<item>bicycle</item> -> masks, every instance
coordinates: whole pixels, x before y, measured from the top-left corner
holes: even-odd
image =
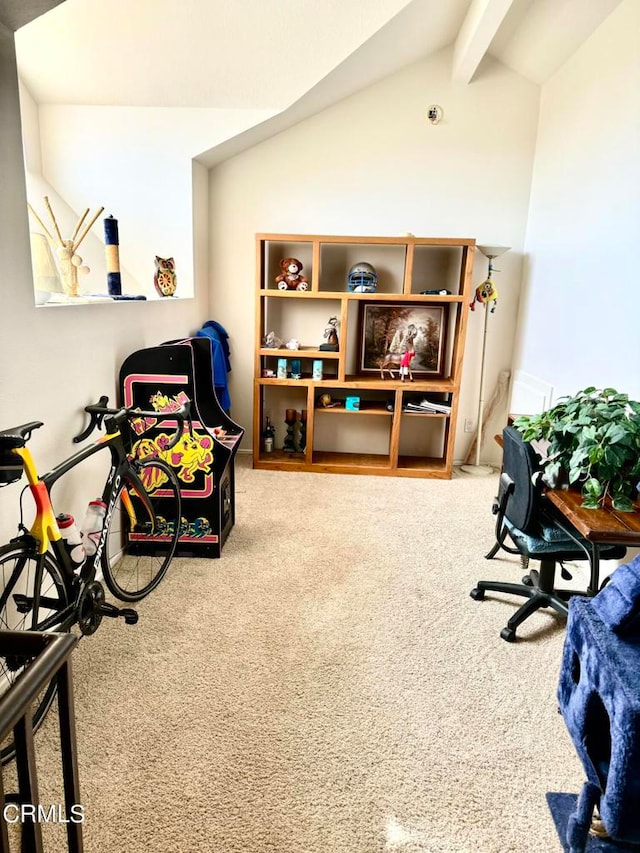
[[[28,483],[20,494],[19,534],[0,549],[0,629],[69,632],[76,624],[83,635],[94,634],[104,617],[122,617],[128,625],[137,623],[138,615],[134,608],[120,608],[106,601],[102,577],[108,589],[119,601],[137,602],[151,592],[164,577],[175,552],[181,529],[180,485],[172,468],[161,457],[179,441],[185,430],[185,420],[191,426],[188,401],[174,412],[146,412],[129,408],[109,409],[107,396],[95,403],[84,408],[91,418],[87,428],[72,440],[76,443],[86,440],[96,428],[105,427],[106,433],[40,477],[26,442],[43,423],[37,420],[0,432],[0,485],[17,482],[25,473]],[[112,459],[101,497],[106,505],[104,522],[94,555],[86,559],[80,569],[74,566],[57,523],[50,492],[57,480],[88,458],[108,448]],[[0,660],[0,696],[14,682],[28,661],[14,655]],[[55,696],[55,684],[50,684],[33,704],[33,730],[40,726]],[[146,430],[161,425],[176,426],[172,435],[163,435],[153,445],[162,449],[140,456],[150,443],[135,439]],[[22,497],[29,489],[36,506],[36,516],[29,530],[23,523]],[[7,763],[15,752],[12,738],[0,744],[0,762]]]

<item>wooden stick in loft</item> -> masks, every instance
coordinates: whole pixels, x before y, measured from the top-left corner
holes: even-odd
[[[71,238],[73,240],[75,240],[81,226],[89,212],[89,208],[86,208],[84,212],[78,220]]]
[[[97,219],[104,210],[104,206],[99,208],[99,209],[91,220],[87,225],[79,238],[74,242],[72,247],[74,251],[78,248]]]
[[[55,243],[54,239],[38,215],[30,204],[28,202],[28,209],[29,211],[42,229],[47,237],[51,243]]]
[[[48,213],[51,219],[57,237],[60,245],[65,245],[62,237],[56,220],[51,207],[48,197],[44,195],[44,203]]]

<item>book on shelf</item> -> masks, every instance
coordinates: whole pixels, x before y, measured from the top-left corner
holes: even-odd
[[[434,413],[451,414],[451,405],[442,401],[435,401],[424,398],[420,400],[408,401],[403,405],[403,411],[413,413]]]

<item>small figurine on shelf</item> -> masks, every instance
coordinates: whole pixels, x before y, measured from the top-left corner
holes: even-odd
[[[174,296],[177,285],[176,271],[174,258],[162,258],[155,255],[155,268],[154,283],[156,290],[161,297],[169,297]]]
[[[332,316],[329,320],[324,332],[324,338],[326,339],[326,343],[320,344],[319,350],[324,351],[338,351],[339,347],[338,334],[337,335],[338,320],[336,316]]]
[[[416,354],[415,347],[415,339],[417,335],[417,327],[413,324],[409,324],[403,343],[403,351],[400,363],[400,370],[399,370],[401,381],[405,381],[405,376],[409,376],[410,381],[414,381],[411,370],[411,363]]]
[[[380,366],[381,378],[384,378],[384,371],[387,370],[391,378],[394,378],[393,370],[397,368],[401,381],[405,381],[405,376],[409,375],[409,380],[413,382],[413,376],[411,370],[411,363],[416,354],[415,349],[415,339],[417,335],[417,329],[415,324],[409,324],[406,330],[403,332],[400,338],[397,332],[392,341],[390,349],[380,361]]]
[[[409,375],[409,380],[413,382],[413,376],[411,370],[411,362],[415,356],[415,350],[407,350],[401,357],[399,373],[401,381],[405,382],[405,376]]]
[[[285,258],[280,262],[281,272],[275,280],[279,290],[293,290],[304,291],[308,290],[309,286],[307,278],[300,273],[304,265],[296,258]]]
[[[320,395],[318,399],[318,404],[324,408],[329,408],[340,407],[341,403],[333,400],[330,394],[326,393]]]
[[[267,335],[263,337],[262,342],[262,347],[269,349],[278,349],[283,347],[283,341],[276,335],[274,331],[270,331]]]

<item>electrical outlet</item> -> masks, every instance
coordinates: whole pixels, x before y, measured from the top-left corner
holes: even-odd
[[[474,431],[474,422],[472,418],[466,418],[464,422],[464,432],[466,433],[470,433]]]

